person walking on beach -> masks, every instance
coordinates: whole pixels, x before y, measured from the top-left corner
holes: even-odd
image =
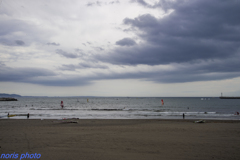
[[[185,114],[183,112],[183,119],[185,119]]]

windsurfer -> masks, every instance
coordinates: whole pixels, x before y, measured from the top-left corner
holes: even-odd
[[[61,104],[62,110],[64,106],[63,101],[61,101]]]

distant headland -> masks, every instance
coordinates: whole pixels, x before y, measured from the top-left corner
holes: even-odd
[[[0,97],[2,98],[3,97],[7,97],[5,98],[10,97],[23,97],[20,95],[16,94],[12,94],[0,93]]]

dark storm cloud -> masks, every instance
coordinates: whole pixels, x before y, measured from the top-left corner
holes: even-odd
[[[237,58],[231,58],[224,61],[215,60],[217,61],[200,61],[193,64],[189,63],[179,64],[173,64],[171,65],[175,68],[174,69],[155,72],[158,74],[151,73],[148,80],[157,82],[168,83],[179,83],[184,82],[205,81],[220,80],[227,79],[231,79],[240,76],[240,74],[238,67],[239,69],[240,65]]]
[[[61,44],[53,42],[51,43],[47,43],[47,45],[59,46]]]
[[[124,31],[126,31],[135,33],[140,39],[142,43],[128,47],[117,47],[107,54],[105,55],[98,55],[95,57],[99,60],[114,64],[123,65],[138,65],[140,64],[151,65],[183,64],[189,68],[181,67],[175,72],[171,71],[157,72],[159,76],[149,73],[148,76],[145,72],[145,77],[149,76],[148,80],[152,80],[158,82],[183,82],[213,80],[233,78],[240,76],[239,67],[240,47],[240,1],[224,1],[214,0],[210,1],[206,0],[172,1],[160,1],[151,6],[142,0],[134,1],[145,7],[156,9],[164,9],[167,13],[171,8],[173,12],[167,15],[162,18],[158,18],[150,14],[141,15],[135,18],[124,18],[123,23],[130,27]]]
[[[170,69],[166,68],[157,70],[157,69],[146,71],[124,72],[120,73],[114,72],[112,72],[108,74],[101,74],[97,75],[99,76],[97,80],[100,79],[141,79],[145,81],[152,81],[158,83],[180,83],[200,81],[208,81],[219,80],[230,79],[235,78],[240,76],[240,72],[239,70],[240,66],[239,59],[240,57],[232,58],[227,59],[223,62],[218,60],[200,61],[193,63],[195,64],[187,63],[179,63],[171,64],[171,65]]]
[[[15,40],[15,42],[16,44],[21,46],[25,45],[25,42],[21,40]]]
[[[210,2],[206,0],[193,0],[191,1],[176,1],[172,2],[171,6],[174,10],[171,14],[166,16],[163,18],[157,18],[149,14],[142,15],[135,18],[134,19],[126,18],[123,21],[125,25],[130,26],[130,29],[137,30],[136,34],[143,40],[142,44],[126,49],[124,48],[117,48],[110,54],[105,57],[99,57],[106,61],[121,64],[146,64],[151,65],[189,62],[198,60],[221,59],[233,56],[239,54],[240,36],[240,1],[231,1],[231,3],[226,1],[212,1]]]
[[[131,46],[136,45],[136,43],[133,39],[129,38],[123,38],[123,39],[116,42],[116,45],[125,46]]]

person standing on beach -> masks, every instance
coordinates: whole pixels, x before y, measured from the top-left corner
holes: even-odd
[[[185,114],[183,112],[183,119],[185,119]]]

